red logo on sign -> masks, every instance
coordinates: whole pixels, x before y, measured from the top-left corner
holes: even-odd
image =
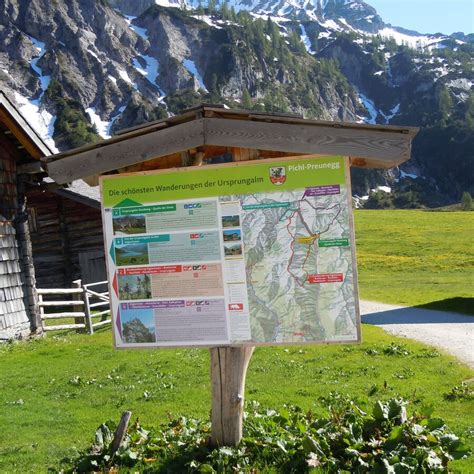
[[[275,185],[283,185],[286,180],[286,169],[283,165],[282,167],[273,167],[269,169],[270,177],[270,181]]]

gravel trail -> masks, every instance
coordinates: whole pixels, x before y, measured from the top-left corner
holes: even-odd
[[[382,328],[388,333],[417,340],[444,350],[453,355],[474,369],[474,316],[463,315],[456,313],[392,305],[361,300],[360,305],[362,322],[375,325]]]

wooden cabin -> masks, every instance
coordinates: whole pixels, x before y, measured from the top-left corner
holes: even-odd
[[[29,227],[29,216],[27,207],[26,190],[36,174],[42,173],[40,158],[51,154],[51,151],[15,108],[6,96],[0,91],[0,341],[25,336],[41,327],[37,302],[35,273]]]
[[[40,331],[41,326],[36,288],[70,288],[72,281],[80,278],[85,283],[106,280],[106,275],[102,231],[99,190],[79,179],[62,187],[49,179],[39,159],[53,153],[6,96],[0,91],[0,341],[23,337]]]
[[[31,187],[27,190],[28,205],[31,218],[30,229],[37,285],[40,288],[69,288],[74,280],[81,279],[83,283],[89,283],[106,280],[106,276],[99,188],[90,186],[82,180],[76,180],[64,188],[47,179],[41,186]]]

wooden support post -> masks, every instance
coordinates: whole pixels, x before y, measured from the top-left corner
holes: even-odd
[[[246,371],[254,349],[253,345],[245,347],[218,347],[210,349],[211,357],[212,410],[211,415],[211,444],[215,446],[237,446],[242,438],[242,428]]]
[[[73,309],[74,312],[82,312],[82,308],[83,304],[82,303],[83,297],[81,293],[75,293],[73,294],[72,295],[72,300],[76,300],[81,302],[81,304],[74,306]],[[75,288],[81,288],[82,286],[82,281],[79,279],[72,282],[72,287]],[[82,316],[78,316],[80,317],[75,317],[75,324],[84,324],[86,319]],[[77,329],[77,332],[81,332],[81,329]]]
[[[84,320],[86,328],[86,329],[89,334],[93,334],[94,330],[91,317],[91,312],[89,299],[89,295],[86,288],[84,286],[82,287],[83,291],[82,296],[84,303],[84,315],[85,313]]]
[[[36,289],[36,283],[35,272],[31,239],[28,220],[27,204],[24,192],[25,188],[24,175],[19,179],[18,188],[19,195],[18,198],[18,209],[15,224],[18,242],[18,248],[20,256],[21,270],[21,277],[24,288],[24,297],[32,332],[38,334],[42,333],[42,326],[38,295]]]

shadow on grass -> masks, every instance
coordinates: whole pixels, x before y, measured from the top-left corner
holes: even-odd
[[[474,323],[474,298],[463,298],[457,297],[417,306],[377,312],[369,314],[362,315],[362,322],[365,323],[379,325],[402,324],[425,324],[448,323]],[[466,308],[466,314],[460,314],[461,308]]]

